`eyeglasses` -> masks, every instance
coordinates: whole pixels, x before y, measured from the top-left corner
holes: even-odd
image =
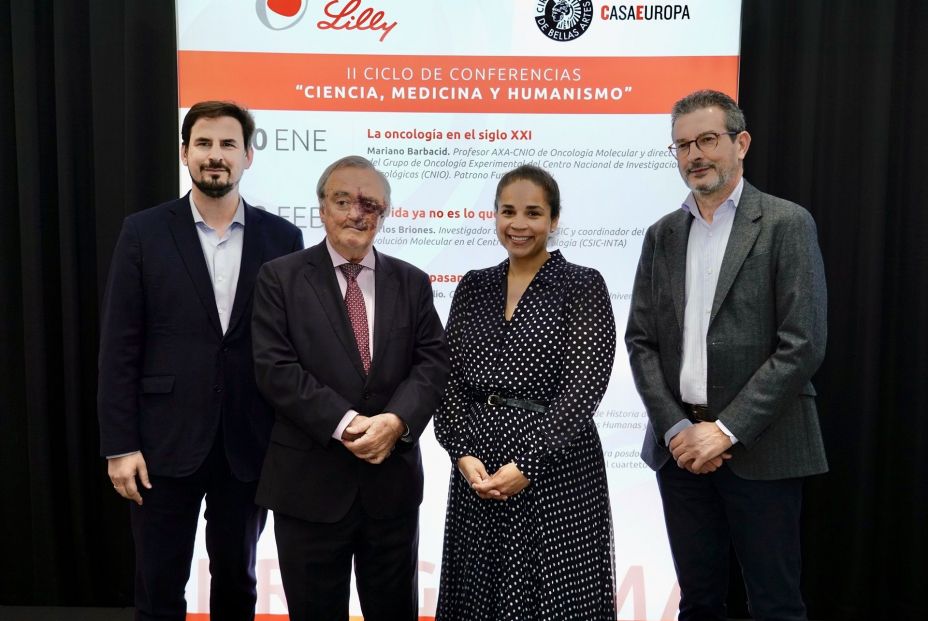
[[[741,133],[740,131],[730,131],[721,133],[715,132],[707,132],[699,135],[696,139],[672,144],[668,148],[673,156],[678,157],[685,157],[689,153],[691,145],[695,143],[700,152],[707,153],[714,150],[718,144],[719,137],[724,135],[729,136]]]
[[[360,199],[352,199],[345,196],[340,196],[334,199],[330,198],[325,199],[333,210],[340,214],[346,214],[350,212],[352,207],[356,207],[362,216],[374,214],[378,216],[382,216],[386,208],[384,205],[373,199],[362,198]]]

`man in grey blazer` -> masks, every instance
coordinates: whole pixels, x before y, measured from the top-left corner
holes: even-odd
[[[757,619],[805,620],[806,614],[799,587],[800,565],[799,523],[803,478],[828,470],[810,380],[823,359],[826,339],[826,287],[815,225],[810,213],[797,205],[761,192],[743,180],[743,161],[750,144],[743,113],[729,96],[715,91],[697,91],[675,103],[672,114],[672,150],[682,178],[691,191],[682,208],[660,219],[646,233],[636,275],[626,337],[633,377],[650,419],[641,456],[657,474],[671,549],[681,591],[680,620],[726,619],[729,549],[733,544],[741,566],[752,614]]]

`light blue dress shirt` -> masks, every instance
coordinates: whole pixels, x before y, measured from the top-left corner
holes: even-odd
[[[240,271],[245,225],[243,201],[240,197],[237,209],[229,226],[220,238],[217,230],[207,225],[197,208],[191,193],[190,204],[199,239],[211,280],[223,334],[227,331],[235,296]]]
[[[742,177],[732,193],[714,212],[711,224],[702,217],[692,191],[681,206],[695,218],[691,226],[687,245],[685,291],[685,302],[681,372],[679,377],[681,398],[686,403],[704,405],[708,404],[707,389],[707,353],[706,340],[719,273],[732,228],[736,210],[743,191],[744,181]],[[675,424],[665,435],[665,442],[668,446],[672,437],[693,423],[685,419]],[[735,444],[738,440],[720,421],[715,423]]]

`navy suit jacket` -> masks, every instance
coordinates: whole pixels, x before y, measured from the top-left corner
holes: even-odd
[[[376,252],[374,338],[370,371],[366,376],[325,240],[309,249],[267,263],[261,270],[256,287],[253,323],[256,372],[259,386],[276,411],[276,421],[258,489],[257,502],[277,512],[313,522],[336,522],[345,515],[358,496],[367,514],[377,518],[395,517],[415,510],[422,500],[423,476],[418,439],[440,402],[449,374],[449,353],[440,319],[435,311],[429,276],[410,264]],[[351,408],[367,416],[392,411],[409,427],[409,435],[382,464],[373,465],[358,458],[331,436],[345,413]]]
[[[273,420],[272,411],[256,389],[252,359],[251,316],[254,281],[263,262],[303,248],[301,231],[286,220],[245,204],[245,223],[240,273],[228,328],[223,335],[211,281],[191,211],[188,196],[127,216],[115,249],[103,305],[99,367],[98,407],[102,456],[110,456],[141,450],[150,474],[175,477],[190,475],[204,462],[219,432],[234,476],[243,481],[257,480]]]

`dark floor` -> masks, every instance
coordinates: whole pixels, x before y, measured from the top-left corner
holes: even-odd
[[[68,608],[46,607],[16,607],[0,606],[0,621],[132,621],[134,608],[102,608],[76,607]]]

